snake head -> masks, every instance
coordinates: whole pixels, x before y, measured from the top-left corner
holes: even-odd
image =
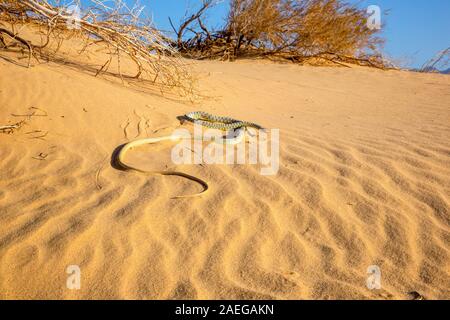
[[[178,117],[176,117],[178,121],[179,119],[180,125],[183,125],[187,120],[185,116],[177,116]]]

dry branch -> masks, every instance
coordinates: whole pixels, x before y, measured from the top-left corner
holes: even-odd
[[[420,70],[422,72],[437,72],[439,69],[444,70],[444,69],[449,67],[450,65],[450,47],[443,50],[430,60],[425,63]]]
[[[29,55],[28,60],[28,65],[26,66],[30,67],[31,63],[31,58],[33,54],[33,48],[31,44],[27,41],[21,37],[6,29],[2,28],[0,28],[0,34],[2,33],[7,35],[12,39],[20,43],[25,46],[28,50]],[[1,42],[4,47],[6,48],[8,47],[5,42],[3,38],[1,38]]]
[[[192,79],[178,55],[176,51],[161,33],[153,27],[150,22],[140,18],[142,8],[136,7],[129,9],[123,0],[114,0],[114,6],[109,6],[112,1],[100,0],[93,1],[94,5],[88,8],[79,16],[70,11],[68,7],[63,6],[57,2],[46,0],[0,0],[0,21],[9,22],[12,30],[5,28],[0,28],[0,35],[5,34],[28,48],[30,60],[32,54],[48,60],[54,60],[64,41],[74,37],[80,38],[83,46],[79,53],[86,55],[89,47],[96,46],[107,50],[109,58],[95,73],[97,75],[107,72],[113,58],[119,61],[118,72],[117,76],[128,80],[140,78],[146,80],[152,79],[154,83],[164,88],[178,88],[186,95],[192,94]],[[14,25],[24,25],[30,27],[38,28],[42,38],[42,44],[32,44],[29,40],[18,36],[14,31]],[[120,65],[123,58],[127,58],[136,65],[136,74],[123,74]],[[52,52],[49,47],[49,43],[53,41],[56,47]],[[0,41],[0,47],[6,47],[5,41]]]
[[[232,60],[245,57],[257,57],[279,59],[285,59],[300,63],[309,60],[328,61],[335,64],[352,63],[383,68],[385,62],[373,52],[382,41],[375,36],[378,30],[372,30],[367,27],[367,17],[365,11],[345,3],[341,0],[231,0],[229,12],[225,26],[221,30],[211,31],[206,28],[201,19],[209,7],[204,5],[195,13],[187,17],[181,24],[179,29],[175,30],[177,37],[176,46],[183,55],[199,59],[211,59]],[[190,30],[195,36],[183,40],[184,30]]]
[[[178,47],[183,47],[183,41],[182,39],[185,31],[191,23],[195,21],[199,21],[199,20],[201,16],[206,10],[212,6],[213,2],[212,0],[203,0],[202,5],[198,11],[187,18],[181,23],[180,27],[176,31],[175,29],[172,22],[170,18],[169,19],[169,20],[177,35],[177,41]]]
[[[0,126],[0,132],[3,133],[11,134],[15,131],[20,129],[25,123],[25,120],[23,120],[21,121],[11,125],[8,125]]]

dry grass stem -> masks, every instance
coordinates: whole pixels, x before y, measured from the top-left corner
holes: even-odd
[[[28,52],[28,66],[30,66],[32,57],[49,61],[66,61],[67,57],[58,57],[57,53],[65,42],[73,38],[80,39],[83,46],[78,54],[87,56],[89,50],[96,48],[106,52],[109,57],[103,65],[93,72],[97,76],[107,72],[114,57],[118,63],[118,76],[123,80],[131,81],[135,79],[150,81],[164,91],[176,89],[183,95],[188,96],[193,94],[193,79],[174,48],[167,41],[152,25],[151,21],[141,18],[142,7],[136,6],[129,8],[125,2],[120,0],[109,1],[99,0],[92,1],[93,5],[89,7],[79,15],[75,15],[71,7],[62,5],[59,1],[41,0],[0,0],[0,50],[8,50],[19,45]],[[34,43],[30,40],[18,35],[19,29],[24,27],[37,31],[41,38],[41,43]],[[122,66],[125,57],[137,67],[135,73],[125,74],[125,70]],[[7,36],[12,41],[7,41]]]

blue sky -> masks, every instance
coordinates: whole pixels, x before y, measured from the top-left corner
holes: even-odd
[[[386,40],[383,52],[396,62],[401,62],[404,67],[419,67],[425,62],[430,59],[438,52],[450,46],[450,0],[346,0],[350,3],[355,3],[364,8],[370,5],[378,5],[382,11],[390,11],[381,21],[386,25],[381,34]],[[168,19],[169,15],[177,26],[187,9],[195,10],[202,0],[140,0],[140,3],[146,6],[146,12],[151,15],[156,26],[162,29],[170,31],[171,29]],[[223,0],[220,4],[209,11],[205,19],[209,27],[218,27],[224,24],[228,7],[229,0]],[[81,0],[86,3],[89,0]],[[134,0],[124,0],[132,2]]]
[[[386,41],[384,51],[388,56],[400,61],[410,67],[419,67],[438,52],[450,46],[450,0],[365,0],[355,1],[349,0],[350,4],[358,2],[360,6],[377,5],[384,11],[389,10],[388,16],[384,17],[382,22],[386,24],[382,34]],[[163,29],[171,30],[167,17],[171,16],[174,23],[178,23],[188,7],[195,8],[201,0],[148,0],[143,2],[153,13],[153,19],[157,26]],[[215,8],[211,10],[207,18],[209,25],[216,26],[223,24],[229,2],[226,0]]]
[[[362,5],[377,4],[383,11],[389,10],[388,15],[384,18],[385,28],[382,34],[386,40],[385,49],[385,53],[396,59],[404,60],[409,66],[418,67],[431,58],[438,52],[450,46],[450,0],[373,0],[371,1],[362,1]]]

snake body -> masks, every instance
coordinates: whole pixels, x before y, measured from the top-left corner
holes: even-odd
[[[232,130],[241,128],[252,127],[258,129],[262,129],[262,127],[257,124],[250,122],[238,120],[229,117],[219,116],[212,115],[208,113],[200,111],[190,112],[185,115],[185,119],[194,123],[199,124],[205,127],[221,130]]]
[[[185,138],[184,136],[171,135],[169,136],[165,136],[153,138],[147,138],[135,140],[125,144],[116,155],[116,163],[123,169],[148,174],[174,176],[180,176],[200,184],[204,189],[200,192],[195,194],[178,196],[173,197],[173,199],[192,197],[205,194],[209,189],[208,183],[201,179],[191,175],[182,172],[169,170],[163,171],[149,171],[137,168],[127,164],[124,161],[126,153],[132,149],[147,144],[153,144],[158,142],[170,140],[175,141]],[[239,142],[243,138],[244,130],[245,128],[250,127],[261,129],[263,128],[255,123],[231,119],[233,118],[212,115],[208,113],[200,111],[187,113],[183,118],[189,121],[209,128],[227,131],[228,130],[238,130],[238,134],[234,137],[230,139],[222,139],[226,143],[230,143],[234,144]]]

